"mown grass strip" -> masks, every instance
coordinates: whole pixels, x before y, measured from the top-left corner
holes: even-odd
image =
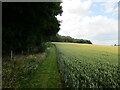
[[[51,47],[48,53],[48,54],[44,60],[44,61],[41,65],[41,67],[40,65],[36,71],[36,74],[35,75],[30,82],[32,88],[59,88],[61,85],[58,71],[57,66],[56,56],[56,52],[55,47],[52,47],[52,49]]]

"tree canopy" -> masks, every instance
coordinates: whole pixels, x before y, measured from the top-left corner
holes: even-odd
[[[57,32],[58,32],[60,28],[58,27],[60,26],[59,22],[55,16],[56,16],[62,13],[62,7],[60,6],[60,2],[18,2],[20,3],[16,2],[17,3],[13,2],[9,3],[8,2],[4,2],[2,5],[2,16],[3,26],[2,24],[3,29],[2,33],[3,37],[3,55],[9,53],[11,49],[12,50],[17,53],[21,52],[21,50],[27,51],[28,50],[34,50],[34,48],[38,47],[39,51],[42,51],[44,46],[44,42],[48,41],[52,38],[51,37],[55,36]]]

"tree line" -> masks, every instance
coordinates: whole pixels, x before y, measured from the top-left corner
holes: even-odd
[[[27,52],[43,52],[45,49],[45,42],[47,42],[51,40],[51,38],[53,38],[60,29],[60,27],[59,29],[60,23],[55,16],[63,14],[62,13],[62,7],[60,6],[60,2],[18,2],[3,2],[2,7],[2,30],[2,52],[3,56],[9,54],[11,50],[15,53],[21,53],[22,51]]]
[[[78,43],[82,43],[91,44],[93,43],[89,40],[81,39],[76,39],[69,36],[62,36],[58,34],[57,33],[55,38],[54,36],[52,40],[54,42],[65,42]]]

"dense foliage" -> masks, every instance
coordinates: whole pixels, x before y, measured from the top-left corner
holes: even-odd
[[[81,39],[75,39],[69,36],[62,36],[58,34],[57,33],[56,37],[54,37],[52,41],[55,42],[66,42],[79,43],[84,43],[91,44],[93,43],[89,40]]]
[[[113,46],[94,45],[83,44],[67,43],[62,43],[54,42],[55,46],[56,45],[58,53],[58,62],[59,67],[62,77],[62,78],[64,82],[64,87],[75,88],[119,88],[120,86],[119,84],[120,82],[118,63],[118,48]]]
[[[5,2],[2,4],[2,13],[3,19],[2,17],[3,23],[3,29],[2,33],[3,39],[2,44],[3,42],[3,56],[10,53],[11,49],[14,53],[19,53],[23,51],[26,52],[26,51],[30,52],[34,51],[36,52],[40,51],[44,51],[45,46],[45,42],[50,41],[51,37],[55,36],[57,32],[58,32],[60,28],[58,27],[60,26],[59,22],[55,16],[59,15],[60,14],[61,16],[62,11],[62,7],[60,6],[60,2],[24,2],[15,2],[11,3]]]

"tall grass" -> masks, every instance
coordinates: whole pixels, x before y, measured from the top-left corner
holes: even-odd
[[[2,82],[3,84],[3,88],[57,88],[61,86],[57,65],[56,56],[56,49],[53,44],[52,45],[49,41],[47,44],[46,42],[46,47],[47,47],[46,51],[43,53],[41,53],[29,55],[22,56],[24,55],[19,56],[15,56],[13,60],[11,61],[7,61],[3,62],[3,78]]]
[[[28,55],[17,55],[13,57],[15,58],[11,61],[4,61],[2,67],[2,87],[5,88],[20,88],[25,87],[29,87],[31,86],[27,86],[27,82],[28,84],[30,80],[34,75],[36,70],[37,70],[38,66],[40,66],[46,57],[48,53],[50,47],[52,47],[52,45],[49,41],[47,44],[46,42],[46,48],[47,48],[45,52],[41,53],[34,54]]]
[[[37,68],[38,66],[42,61],[45,56],[45,53],[40,54],[42,53],[38,54],[25,56],[18,56],[13,59],[15,60],[4,62],[3,63],[3,68],[2,72],[3,70],[2,76],[2,80],[3,88],[18,88],[23,87],[20,85],[23,85],[28,82],[29,82],[29,79],[33,76],[34,72]]]

